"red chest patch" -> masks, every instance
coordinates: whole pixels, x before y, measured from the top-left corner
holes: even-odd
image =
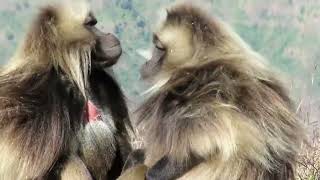
[[[96,106],[90,101],[88,101],[86,105],[86,110],[87,114],[86,112],[87,118],[86,117],[87,121],[88,122],[92,122],[96,121],[101,114]]]

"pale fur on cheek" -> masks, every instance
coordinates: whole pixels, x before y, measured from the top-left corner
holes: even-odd
[[[166,61],[168,64],[177,65],[182,65],[189,62],[187,60],[191,58],[194,52],[194,49],[192,45],[191,37],[191,33],[187,28],[168,25],[161,31],[157,33],[158,36],[161,43],[165,45],[167,50]]]

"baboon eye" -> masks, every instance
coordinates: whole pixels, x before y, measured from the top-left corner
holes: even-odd
[[[157,35],[154,35],[153,38],[153,42],[156,48],[160,50],[166,50],[165,46],[162,44]]]
[[[85,20],[84,25],[87,26],[91,27],[96,25],[97,23],[97,19],[92,15],[94,14],[90,13]]]

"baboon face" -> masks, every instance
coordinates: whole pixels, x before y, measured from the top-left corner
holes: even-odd
[[[193,63],[194,59],[192,57],[194,53],[194,42],[191,31],[185,26],[177,24],[164,24],[159,31],[155,32],[153,36],[153,42],[154,46],[152,55],[151,59],[144,64],[141,69],[141,77],[146,80],[151,79],[158,79],[167,74],[169,74],[178,69],[182,67],[186,67],[188,64]]]
[[[85,27],[95,36],[96,40],[94,48],[92,52],[92,63],[95,63],[101,65],[99,66],[108,67],[114,65],[122,54],[122,50],[120,42],[118,38],[114,35],[110,33],[104,33],[102,32],[97,28],[94,26],[98,23],[97,22],[96,18],[90,13],[88,17],[86,18]]]

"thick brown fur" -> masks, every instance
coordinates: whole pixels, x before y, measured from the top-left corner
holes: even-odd
[[[115,177],[120,173],[124,159],[131,149],[126,128],[130,125],[127,109],[121,91],[113,78],[92,62],[91,54],[96,44],[97,36],[83,25],[90,14],[87,4],[81,1],[76,3],[51,5],[43,8],[32,24],[21,46],[7,66],[3,67],[0,72],[0,179],[12,180],[31,179],[62,179],[66,178],[85,179],[105,179],[109,176]],[[94,124],[86,123],[84,118],[86,103],[89,99],[96,102],[101,111],[110,113],[112,117],[104,118]],[[73,176],[74,172],[78,176]]]
[[[294,106],[290,99],[286,90],[282,84],[268,67],[261,56],[253,50],[223,22],[206,14],[200,9],[191,5],[179,5],[168,10],[167,19],[155,34],[155,43],[157,51],[165,51],[164,55],[160,57],[153,71],[158,73],[150,74],[156,84],[152,88],[152,95],[142,105],[139,110],[139,124],[143,126],[146,158],[144,163],[150,168],[146,174],[147,179],[175,179],[246,180],[293,180],[296,156],[303,134],[302,129],[297,119]],[[144,78],[152,71],[142,70]],[[149,61],[143,68],[147,69],[152,66]]]

